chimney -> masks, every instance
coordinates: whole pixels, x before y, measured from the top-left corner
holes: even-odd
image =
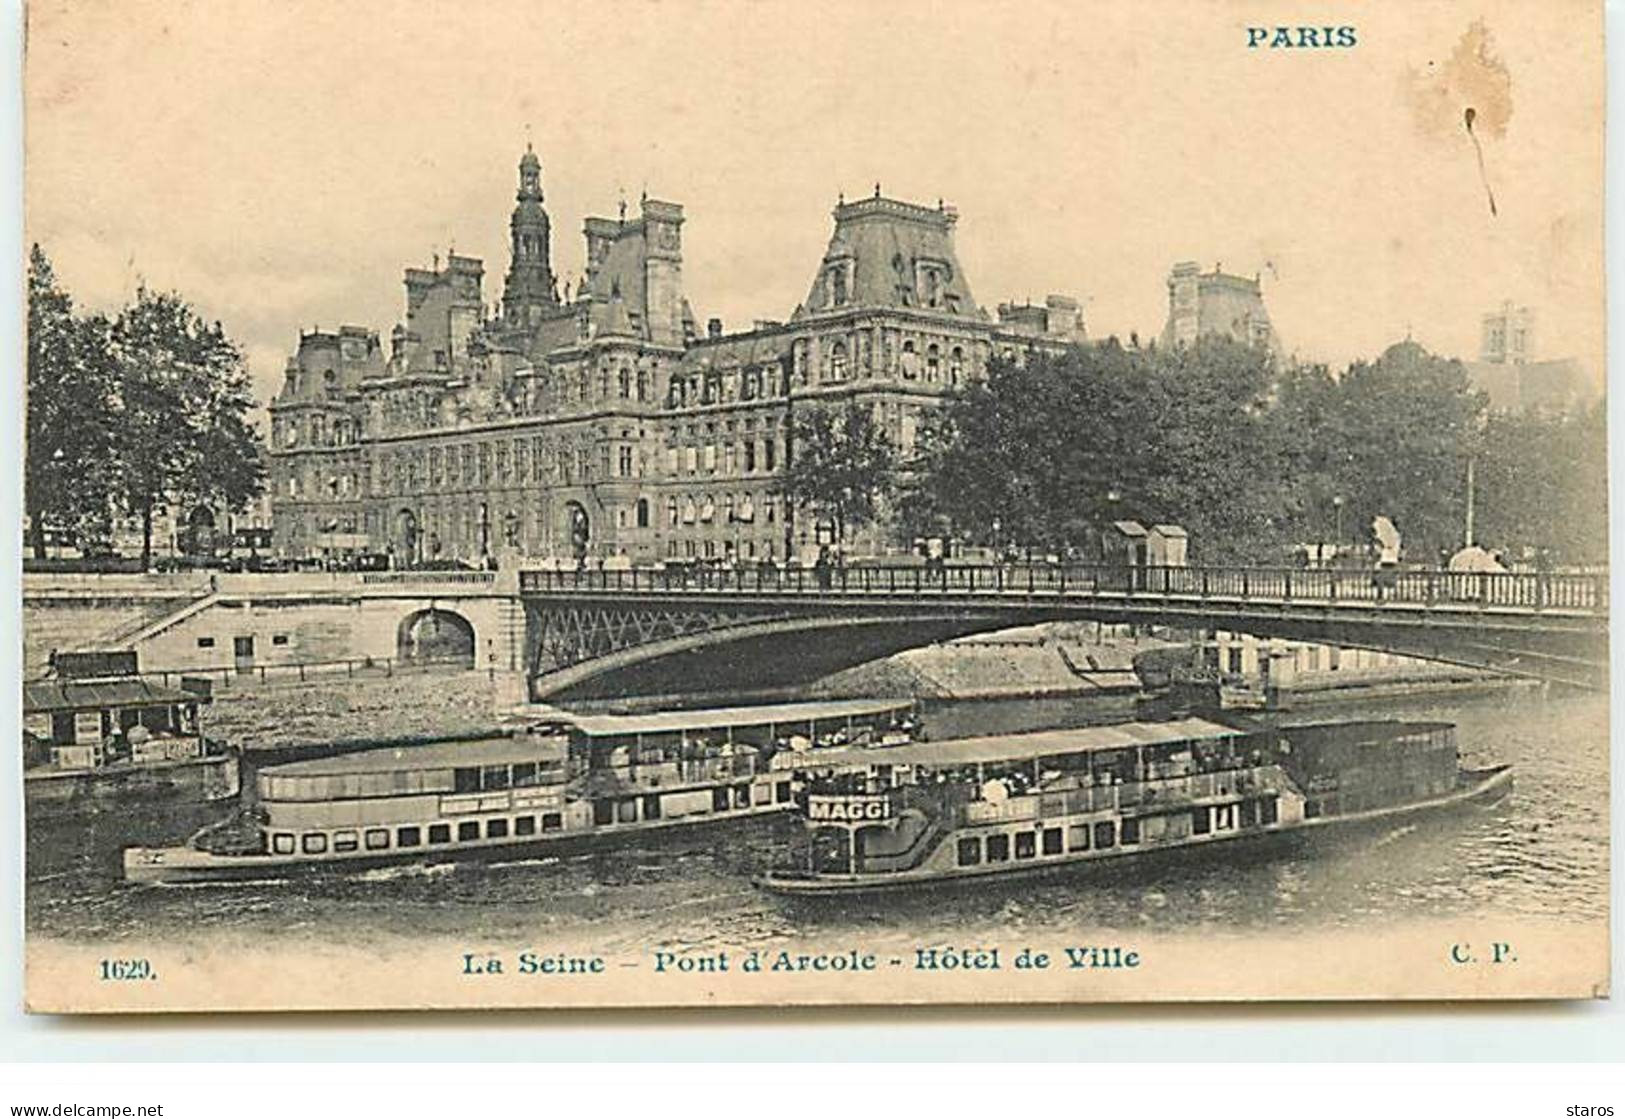
[[[720,318],[713,317],[708,320],[707,327],[707,335],[708,339],[718,339],[722,337],[723,331],[723,324]]]

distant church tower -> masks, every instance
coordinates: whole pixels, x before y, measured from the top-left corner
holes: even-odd
[[[519,164],[519,187],[516,206],[511,219],[511,263],[504,284],[502,317],[510,325],[532,326],[542,313],[556,306],[554,282],[550,262],[550,220],[542,204],[543,196],[540,184],[541,163],[529,144]]]

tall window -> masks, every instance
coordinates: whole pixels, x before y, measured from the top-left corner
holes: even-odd
[[[629,446],[621,446],[618,451],[618,474],[622,477],[630,477],[633,473],[633,448]]]
[[[635,523],[638,528],[648,528],[650,523],[650,509],[648,499],[640,497],[636,504],[636,514]]]
[[[957,387],[960,383],[963,373],[963,348],[956,346],[950,351],[949,368],[949,382],[951,386]]]
[[[667,499],[667,517],[668,525],[675,527],[679,522],[679,509],[677,497],[673,496]]]
[[[845,381],[847,373],[847,349],[843,342],[837,341],[831,346],[830,367],[831,379],[835,381]]]
[[[845,304],[848,298],[846,268],[844,263],[840,263],[831,268],[829,273],[830,285],[830,297],[832,306],[841,306]]]
[[[928,383],[934,383],[938,381],[939,377],[940,362],[939,347],[933,342],[927,347],[926,364],[926,379]]]

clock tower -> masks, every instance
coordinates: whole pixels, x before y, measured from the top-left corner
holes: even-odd
[[[544,208],[540,180],[541,168],[539,159],[527,143],[527,150],[519,164],[519,186],[516,205],[511,220],[511,261],[504,285],[502,317],[511,326],[533,326],[542,315],[558,306],[550,262],[550,220]]]

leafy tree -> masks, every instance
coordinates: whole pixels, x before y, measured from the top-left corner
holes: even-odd
[[[52,265],[38,244],[31,248],[28,272],[28,311],[26,377],[25,503],[31,520],[31,547],[36,558],[45,558],[47,530],[76,531],[82,536],[107,530],[113,496],[116,466],[110,419],[118,374],[109,349],[109,324],[102,316],[77,317],[70,296],[58,286]]]
[[[1375,363],[1355,362],[1339,380],[1335,426],[1329,434],[1330,457],[1325,480],[1346,497],[1348,522],[1361,534],[1377,515],[1389,516],[1402,533],[1406,558],[1427,562],[1462,545],[1465,516],[1465,474],[1486,400],[1472,388],[1461,362],[1437,357],[1411,341],[1391,346]]]
[[[1476,540],[1486,546],[1505,550],[1515,559],[1527,550],[1553,552],[1565,562],[1602,562],[1607,556],[1606,414],[1602,403],[1576,414],[1494,414],[1486,420],[1476,455]]]
[[[161,504],[189,505],[219,502],[236,510],[263,491],[264,477],[258,434],[245,418],[254,401],[242,353],[218,324],[205,323],[178,294],[159,294],[143,288],[114,324],[113,338],[121,369],[117,435],[123,506],[142,520],[142,563],[150,563],[153,515]]]
[[[833,521],[837,543],[845,540],[846,534],[874,520],[882,503],[890,493],[898,462],[895,448],[869,408],[851,404],[843,409],[814,408],[797,416],[793,428],[793,450],[778,481],[777,491],[793,504]]]

